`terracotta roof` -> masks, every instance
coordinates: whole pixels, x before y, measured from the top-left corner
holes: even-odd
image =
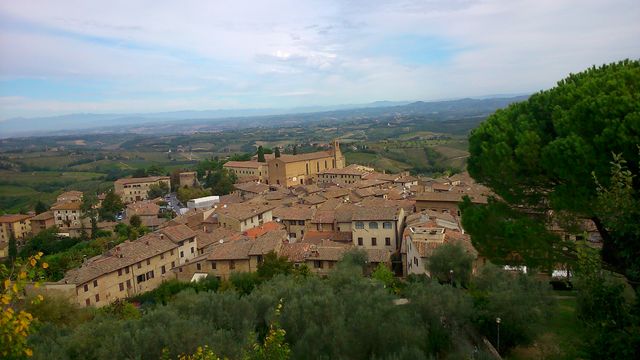
[[[272,222],[267,222],[262,225],[263,226],[256,227],[246,230],[243,234],[249,237],[254,239],[263,235],[269,232],[270,232],[281,229],[283,226],[279,223],[271,221]]]
[[[325,190],[322,194],[325,198],[329,199],[330,198],[338,198],[347,196],[351,193],[350,192],[349,190],[344,188],[333,187]]]
[[[246,183],[234,184],[234,188],[241,191],[248,192],[256,194],[264,193],[269,191],[269,186],[265,184],[261,183],[253,182],[248,182]]]
[[[208,260],[232,260],[249,259],[249,251],[252,246],[252,242],[246,239],[237,241],[223,243],[212,248],[207,257]]]
[[[233,230],[220,227],[215,229],[211,232],[207,232],[200,230],[196,231],[198,242],[197,240],[197,245],[198,249],[202,249],[210,245],[219,243],[220,240],[227,241],[233,240],[240,239],[242,234]]]
[[[319,204],[324,203],[327,199],[319,195],[314,193],[303,198],[304,202],[308,204],[315,205]]]
[[[69,201],[67,202],[63,202],[55,204],[51,207],[51,210],[80,210],[81,206],[82,206],[82,202],[76,201],[73,202]]]
[[[170,177],[166,176],[149,176],[151,177],[131,178],[125,178],[116,180],[115,183],[122,184],[129,184],[140,183],[155,182],[161,180],[170,180]]]
[[[359,206],[355,208],[352,219],[355,221],[380,220],[398,220],[399,210],[395,207],[382,207],[376,208]]]
[[[73,198],[77,198],[79,199],[83,197],[83,192],[74,190],[70,190],[72,191],[68,191],[64,192],[57,196],[57,199]]]
[[[340,204],[335,210],[335,214],[336,222],[340,223],[343,222],[351,222],[352,220],[353,214],[357,206],[352,204]]]
[[[392,182],[399,178],[400,178],[400,176],[396,174],[385,174],[377,172],[373,172],[369,174],[368,174],[363,177],[363,179],[368,180],[380,180],[386,182]]]
[[[367,188],[370,187],[374,187],[389,183],[393,181],[393,180],[372,179],[368,179],[364,180],[361,180],[354,183],[355,187],[361,189]]]
[[[282,245],[285,240],[287,240],[287,232],[284,230],[275,230],[266,233],[252,241],[252,246],[249,251],[249,255],[261,255],[269,253],[271,251],[278,251]]]
[[[282,154],[280,158],[277,158],[286,163],[310,160],[333,157],[333,151],[320,151],[318,152],[314,152],[294,155]],[[277,159],[272,160],[276,161]]]
[[[230,217],[241,221],[266,212],[276,207],[272,205],[246,204],[241,203],[239,204],[229,204],[225,206],[219,206],[215,211],[216,213]]]
[[[386,249],[376,249],[366,248],[364,249],[367,254],[367,259],[369,263],[386,263],[390,262],[391,256],[391,251],[390,251]]]
[[[312,223],[320,223],[324,224],[329,223],[334,223],[335,219],[335,210],[317,210],[311,220]]]
[[[297,263],[304,262],[309,254],[309,250],[312,245],[311,243],[303,243],[299,242],[297,243],[285,243],[280,251],[279,255],[287,258],[290,262]]]
[[[0,215],[0,223],[12,223],[29,219],[31,217],[30,215],[20,214],[7,214],[3,215]]]
[[[156,215],[160,212],[160,207],[152,201],[138,201],[140,202],[135,202],[131,204],[127,205],[127,211],[131,211],[134,215]]]
[[[31,218],[30,221],[39,221],[52,219],[54,216],[54,215],[52,211],[46,211]],[[1,219],[0,222],[2,222]]]
[[[313,216],[315,210],[307,206],[297,205],[295,206],[282,206],[278,207],[273,210],[273,216],[280,219],[285,220],[310,220]]]
[[[159,232],[165,235],[172,241],[176,243],[195,237],[197,235],[192,229],[185,225],[180,224],[177,225],[165,227],[159,230]]]
[[[74,269],[68,271],[60,282],[80,285],[106,274],[110,273],[165,252],[177,248],[177,245],[167,238],[163,238],[155,233],[150,233],[134,241],[127,241],[117,246],[103,254],[90,259],[78,268]]]
[[[350,245],[344,244],[331,241],[324,241],[320,244],[315,246],[315,250],[312,246],[311,250],[311,254],[308,256],[308,260],[318,260],[335,261],[339,261],[344,255],[348,251],[353,247]]]
[[[354,164],[349,165],[343,168],[328,169],[321,172],[318,174],[344,175],[354,175],[352,176],[364,175],[370,172],[363,169],[358,165]],[[336,178],[337,181],[340,178]]]

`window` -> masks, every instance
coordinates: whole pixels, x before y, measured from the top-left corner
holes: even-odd
[[[303,220],[298,220],[298,225],[305,225],[305,221]]]
[[[163,266],[161,266],[161,274],[165,274],[166,272],[166,268],[163,264]]]
[[[175,255],[174,254],[174,250],[171,250],[170,253],[171,256]]]
[[[128,267],[126,268],[125,269],[125,274],[129,274],[130,271]]]
[[[211,269],[215,270],[216,268],[216,263],[217,262],[213,261],[211,263]]]
[[[122,269],[118,269],[118,276],[122,276]]]
[[[383,228],[386,229],[392,229],[392,223],[390,222],[383,222]]]
[[[235,269],[235,263],[232,259],[229,263],[229,269]]]
[[[137,264],[137,268],[140,269],[141,267],[141,262],[138,262]]]
[[[163,260],[164,258],[164,253],[160,255],[160,259]]]
[[[201,270],[201,265],[202,264],[198,263],[196,265],[197,270]]]
[[[150,271],[146,273],[146,276],[147,280],[154,278],[154,271]]]
[[[193,253],[194,255],[195,251],[194,247],[191,247],[190,249],[192,255]]]
[[[90,300],[88,297],[85,301],[86,306],[90,306]]]
[[[180,251],[180,257],[184,257],[184,252],[182,251]]]
[[[323,268],[323,262],[319,260],[315,260],[314,263],[314,268],[319,268],[319,269]]]
[[[357,221],[355,224],[355,228],[358,229],[364,229],[364,223],[360,221]]]
[[[147,259],[146,262],[147,265],[150,265],[150,259]]]
[[[258,214],[258,220],[262,220],[263,218],[262,214]]]
[[[124,291],[124,283],[119,283],[119,289],[120,291]]]
[[[175,263],[173,260],[171,263],[171,268],[174,268],[175,267]]]
[[[372,236],[371,241],[372,246],[377,246],[377,238],[375,237],[373,237]]]
[[[131,282],[132,281],[128,280],[127,279],[126,284],[127,289],[130,289],[131,287]]]
[[[291,238],[296,238],[296,233],[290,233],[289,236]]]
[[[98,281],[96,280],[94,280],[93,283],[94,288],[98,286]]]
[[[95,301],[96,303],[99,302],[99,294],[96,294],[95,297]]]
[[[84,288],[83,286],[85,292],[89,291],[88,290],[88,284],[84,284]]]
[[[140,283],[145,281],[146,279],[144,274],[143,274],[136,276],[137,283]]]
[[[391,246],[391,239],[390,237],[386,237],[385,240],[385,245],[387,246]]]
[[[378,229],[378,223],[376,222],[369,222],[369,229]]]
[[[358,242],[358,246],[363,246],[363,239],[362,237],[358,237],[357,240]]]

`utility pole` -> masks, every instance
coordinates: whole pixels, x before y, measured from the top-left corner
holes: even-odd
[[[500,352],[500,328],[501,318],[499,317],[496,318],[497,330],[497,350],[499,354]]]

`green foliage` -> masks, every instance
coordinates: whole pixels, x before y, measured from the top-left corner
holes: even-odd
[[[610,179],[610,157],[613,152],[624,158],[631,173],[638,173],[640,154],[637,147],[640,142],[638,127],[640,120],[640,61],[624,61],[589,69],[560,81],[556,87],[533,95],[525,102],[517,103],[496,112],[471,133],[469,144],[468,171],[476,180],[490,187],[501,198],[490,205],[490,211],[463,211],[463,224],[475,240],[473,245],[483,243],[481,253],[497,259],[509,249],[526,259],[531,251],[537,256],[547,251],[550,264],[559,257],[558,251],[566,246],[551,238],[541,225],[534,231],[526,231],[526,224],[541,223],[548,224],[560,220],[547,215],[570,215],[569,218],[585,218],[593,220],[604,239],[603,259],[629,276],[636,276],[638,257],[625,256],[624,251],[637,251],[638,235],[620,232],[603,223],[603,214],[598,209],[598,191],[592,178],[597,178],[606,189],[615,179]],[[508,235],[519,231],[525,231],[514,240]],[[637,191],[628,199],[634,199],[637,208]],[[635,179],[632,187],[637,190],[640,183]],[[502,254],[494,254],[494,249]]]
[[[459,285],[466,288],[468,285],[471,277],[473,256],[467,253],[462,245],[458,243],[446,243],[436,249],[430,258],[427,266],[432,277],[436,278],[441,282],[446,282]]]
[[[221,283],[215,278],[208,278],[210,277],[194,282],[185,282],[173,279],[171,280],[165,281],[155,289],[135,296],[129,299],[130,301],[140,303],[144,305],[149,305],[160,304],[165,305],[180,292],[187,289],[192,289],[197,293],[203,291],[217,291]]]
[[[277,275],[290,275],[293,271],[293,264],[289,262],[287,258],[283,256],[278,256],[275,252],[271,251],[265,255],[262,262],[258,265],[257,272],[258,277],[262,280],[268,280],[272,278]]]
[[[262,146],[259,146],[257,150],[257,152],[258,162],[262,162],[262,163],[266,162],[265,157],[265,155],[264,150]]]
[[[10,262],[12,262],[16,260],[18,254],[17,243],[15,236],[13,232],[10,232],[8,244],[8,257]]]
[[[20,251],[20,257],[25,258],[41,252],[46,255],[62,252],[78,243],[81,239],[62,236],[58,236],[58,227],[53,227],[48,229],[43,230],[36,235],[29,239]]]
[[[166,174],[166,170],[160,166],[156,165],[151,165],[146,171],[146,176],[162,176]]]
[[[40,200],[39,199],[35,206],[34,210],[35,210],[36,215],[46,212],[48,209],[48,208],[45,203]]]
[[[109,221],[115,221],[116,214],[120,212],[124,209],[124,205],[122,201],[118,195],[112,190],[111,190],[106,193],[105,198],[102,202],[102,206],[99,210],[99,215],[102,220]]]
[[[260,280],[257,273],[247,272],[233,272],[229,278],[229,283],[231,284],[231,288],[238,292],[238,293],[242,295],[246,295],[250,294],[253,290],[260,282]]]
[[[280,152],[280,148],[279,147],[275,147],[275,149],[274,154],[275,158],[279,158],[281,156]]]
[[[551,303],[550,292],[550,286],[537,280],[533,276],[519,273],[510,274],[494,266],[487,265],[483,267],[480,276],[472,281],[471,288],[471,293],[473,300],[473,309],[472,320],[480,332],[496,345],[497,341],[497,318],[501,318],[500,327],[500,353],[506,353],[508,349],[520,345],[530,344],[537,336],[544,317],[550,310]]]
[[[133,228],[137,228],[141,227],[142,224],[140,216],[136,215],[134,215],[129,218],[129,223]]]
[[[159,197],[163,197],[168,194],[169,194],[170,190],[169,186],[164,182],[159,182],[159,184],[155,184],[150,186],[148,191],[147,196],[150,199],[154,199]]]
[[[392,271],[384,264],[380,263],[372,273],[371,278],[376,280],[383,284],[385,288],[387,288],[390,292],[394,293],[398,292],[396,280]]]
[[[189,200],[202,197],[209,196],[210,192],[200,188],[194,187],[184,187],[182,188],[178,188],[177,193],[177,198],[185,205]]]
[[[226,169],[222,168],[221,169],[212,171],[206,176],[205,181],[205,187],[210,188],[211,190],[211,194],[218,195],[225,195],[230,193],[234,191],[234,184],[236,180],[235,174]]]

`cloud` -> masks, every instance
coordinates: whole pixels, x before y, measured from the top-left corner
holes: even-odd
[[[252,107],[284,107],[363,102],[379,100],[420,100],[515,92],[531,92],[552,86],[558,79],[595,64],[640,57],[640,3],[635,0],[545,0],[353,1],[330,0],[318,2],[293,0],[213,2],[207,1],[161,2],[149,0],[131,1],[23,1],[0,2],[0,97],[21,99],[19,106],[0,102],[0,116],[41,115],[64,111],[146,111],[214,108],[221,105]]]

